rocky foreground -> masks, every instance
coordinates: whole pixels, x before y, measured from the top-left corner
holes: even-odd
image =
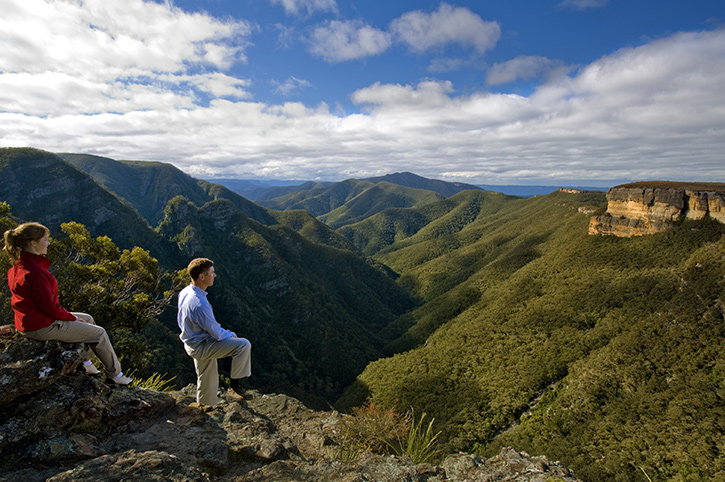
[[[0,482],[67,481],[305,481],[416,481],[442,482],[447,481],[576,482],[574,475],[561,464],[506,448],[498,456],[485,460],[470,454],[451,454],[438,464],[414,464],[409,458],[366,454],[353,462],[334,459],[342,413],[311,411],[297,400],[284,395],[255,393],[254,399],[240,402],[221,397],[218,406],[201,408],[194,404],[194,388],[190,386],[176,392],[164,393],[138,388],[110,387],[100,378],[89,376],[76,370],[81,361],[82,346],[28,340],[10,329],[0,336]]]

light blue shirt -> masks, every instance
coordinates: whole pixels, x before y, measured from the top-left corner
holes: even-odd
[[[235,333],[225,329],[216,321],[211,304],[207,301],[207,292],[191,284],[181,291],[178,296],[177,322],[181,331],[180,338],[185,344],[195,344],[210,339],[218,341],[236,337]]]

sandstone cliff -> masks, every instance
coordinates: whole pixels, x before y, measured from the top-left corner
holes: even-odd
[[[725,183],[685,183],[660,181],[658,182],[641,182],[622,185],[611,188],[607,193],[608,207],[606,213],[591,218],[589,233],[596,235],[613,235],[623,237],[629,237],[657,233],[667,230],[673,223],[683,219],[701,219],[708,216],[725,224]]]
[[[470,454],[449,455],[439,464],[415,464],[407,458],[367,454],[354,461],[341,461],[330,457],[338,443],[339,424],[345,415],[310,410],[293,398],[282,395],[257,395],[251,400],[241,403],[222,396],[218,406],[203,409],[193,404],[193,385],[171,394],[141,388],[109,387],[100,379],[75,370],[81,359],[82,346],[29,340],[11,330],[0,330],[0,382],[3,396],[0,405],[0,482],[71,481],[76,482],[104,480],[175,481],[278,481],[353,481],[357,480],[427,482],[505,480],[514,482],[577,481],[571,472],[559,463],[506,448],[498,456],[485,460]]]

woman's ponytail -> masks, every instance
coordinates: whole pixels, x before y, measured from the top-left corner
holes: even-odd
[[[37,241],[49,234],[49,230],[44,225],[37,223],[31,222],[22,224],[15,228],[5,231],[4,236],[4,250],[7,254],[14,265],[20,260],[21,251],[32,241]]]

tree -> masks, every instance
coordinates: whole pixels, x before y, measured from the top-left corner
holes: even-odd
[[[61,224],[61,234],[52,233],[48,256],[54,262],[50,269],[58,281],[58,293],[61,306],[71,311],[87,312],[93,316],[97,324],[107,329],[127,371],[136,371],[139,375],[148,376],[158,371],[175,371],[174,357],[165,352],[170,348],[154,349],[156,338],[163,338],[166,346],[171,333],[155,320],[169,305],[176,292],[186,281],[180,273],[171,273],[160,269],[158,262],[148,251],[138,247],[120,250],[108,236],[101,236],[94,239],[83,225],[75,222]],[[3,323],[12,323],[12,312],[6,274],[10,266],[9,258],[3,255],[0,259],[0,314]],[[19,223],[11,217],[9,206],[5,203],[0,203],[0,226],[4,230],[16,227]]]
[[[49,257],[54,260],[53,270],[59,284],[59,297],[63,306],[70,310],[91,312],[99,324],[111,330],[126,328],[138,333],[167,307],[181,281],[178,275],[162,271],[156,259],[150,256],[149,252],[139,247],[120,251],[109,237],[103,236],[93,239],[86,228],[79,223],[69,222],[61,225],[62,235],[53,240],[49,248]]]

